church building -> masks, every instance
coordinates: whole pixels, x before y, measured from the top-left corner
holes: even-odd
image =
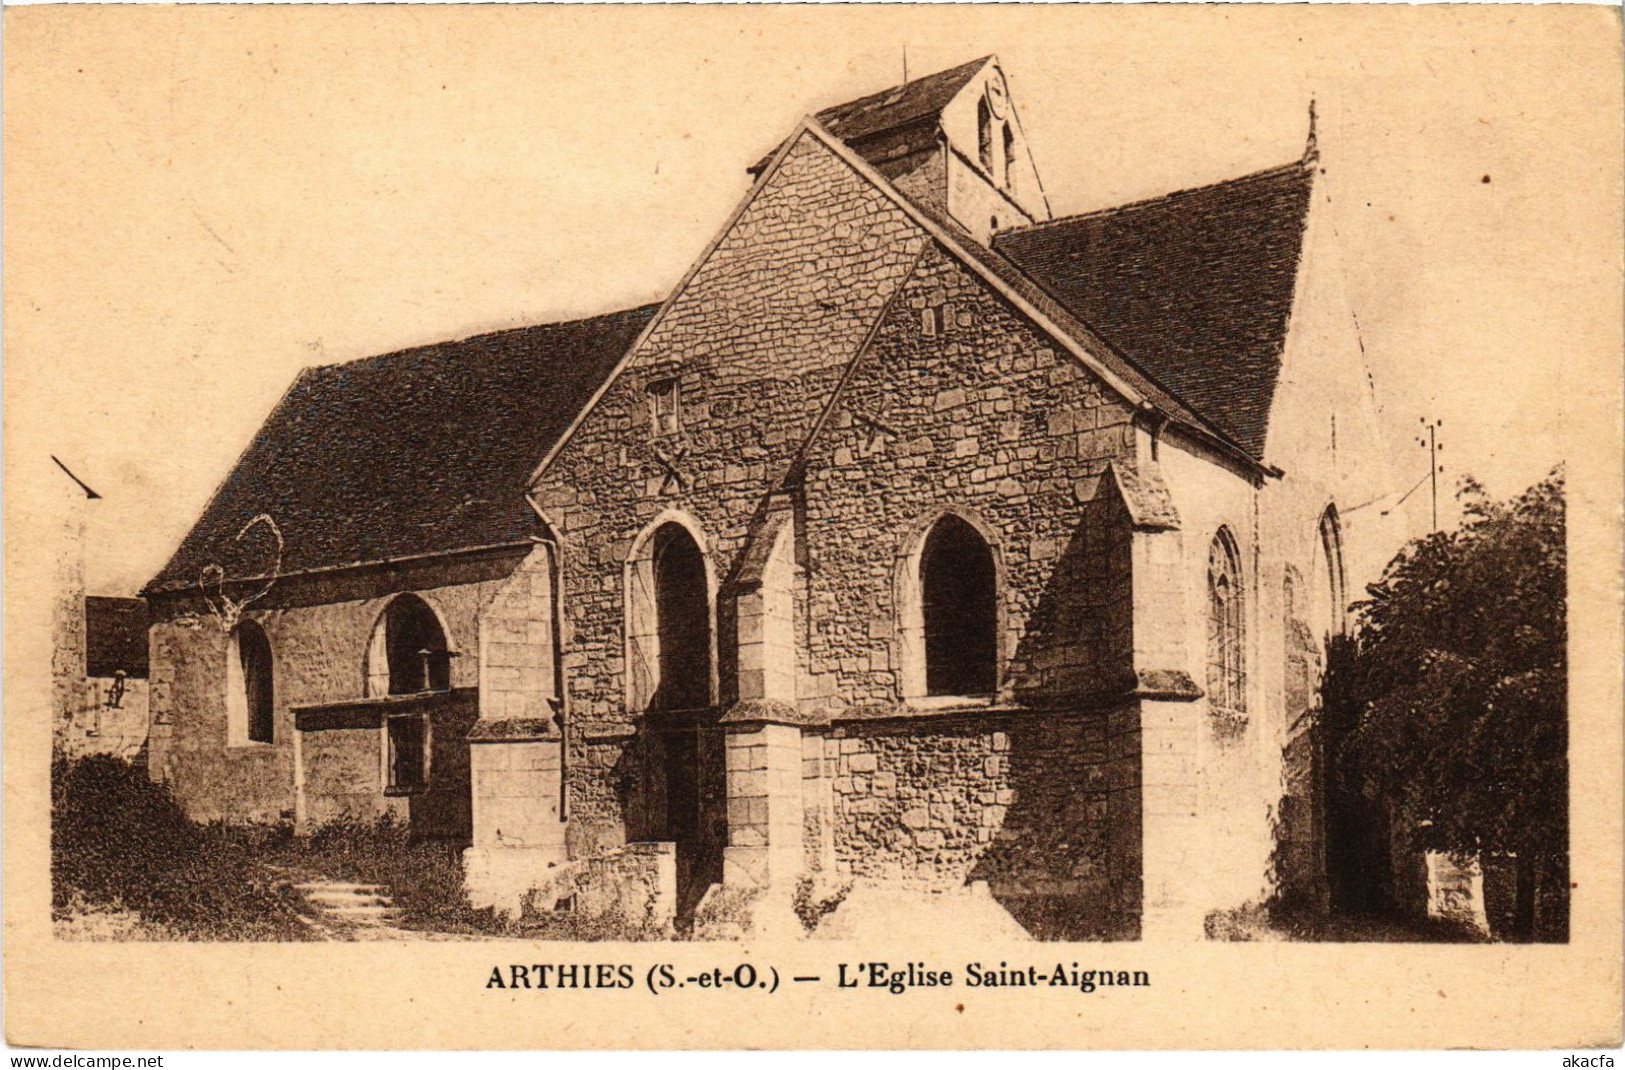
[[[949,903],[973,889],[1035,938],[1200,939],[1211,916],[1276,896],[1325,901],[1315,690],[1325,640],[1402,537],[1370,502],[1390,492],[1374,395],[1343,284],[1313,120],[1302,156],[1255,174],[1086,214],[1055,218],[1001,63],[988,57],[808,116],[750,169],[751,189],[661,304],[444,343],[301,372],[145,596],[150,601],[150,768],[197,819],[289,824],[300,831],[391,816],[423,836],[462,840],[470,899],[508,911],[629,909],[681,924],[724,894],[787,917],[792,900],[883,893]]]

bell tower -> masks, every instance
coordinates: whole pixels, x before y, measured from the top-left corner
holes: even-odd
[[[993,233],[1045,221],[1052,216],[1005,78],[996,57],[991,57],[942,110],[939,125],[944,146],[944,203],[949,216],[984,244],[990,244]]]
[[[817,121],[883,174],[898,190],[931,213],[966,230],[976,241],[988,246],[997,232],[1049,220],[1051,213],[998,57],[988,56],[957,67],[918,78],[891,89],[818,112]]]

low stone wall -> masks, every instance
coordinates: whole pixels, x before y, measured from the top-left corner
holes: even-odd
[[[557,865],[523,898],[522,913],[532,915],[564,910],[591,917],[612,918],[624,921],[629,936],[669,933],[675,924],[677,904],[677,845],[667,842],[629,843],[591,857]]]
[[[56,724],[55,743],[57,751],[70,759],[91,755],[109,755],[129,761],[136,760],[148,742],[148,681],[140,678],[127,678],[123,683],[123,691],[116,708],[107,705],[115,684],[111,678],[90,678],[85,681],[83,700],[67,719]]]

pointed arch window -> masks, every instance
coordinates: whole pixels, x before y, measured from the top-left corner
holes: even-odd
[[[979,161],[984,171],[991,175],[993,171],[994,151],[992,117],[989,103],[983,98],[978,101],[977,119],[978,123],[978,153]]]
[[[1015,146],[1013,134],[1010,123],[1005,121],[1002,126],[1003,172],[1001,178],[1001,185],[1008,189],[1011,181],[1011,176],[1015,166]]]
[[[227,670],[227,712],[228,744],[236,746],[274,743],[274,666],[270,643],[262,627],[254,621],[244,619],[233,630]]]
[[[1235,724],[1246,719],[1246,687],[1243,602],[1239,554],[1228,529],[1221,529],[1211,544],[1208,566],[1207,677],[1207,691],[1211,712],[1218,722]]]
[[[713,584],[703,532],[687,518],[671,514],[652,523],[636,541],[626,563],[627,681],[628,710],[636,713],[694,711],[712,706],[716,692]]]
[[[1325,566],[1325,590],[1328,601],[1327,634],[1340,635],[1346,630],[1347,598],[1340,521],[1335,505],[1328,505],[1321,518],[1319,527],[1322,555]]]
[[[997,585],[995,564],[991,548],[979,532],[961,517],[950,514],[940,517],[927,535],[921,556],[919,577],[923,617],[926,695],[931,696],[970,696],[991,694],[997,690]]]
[[[368,693],[372,696],[412,694],[450,689],[450,652],[444,630],[436,613],[424,600],[414,594],[401,594],[391,601],[376,625],[368,655]]]

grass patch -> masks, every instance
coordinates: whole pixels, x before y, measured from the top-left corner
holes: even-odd
[[[188,820],[166,787],[151,783],[145,773],[112,756],[90,756],[71,761],[57,757],[52,766],[52,915],[66,939],[297,940],[309,938],[293,890],[260,864],[235,830],[219,825],[201,826]]]
[[[1230,942],[1285,941],[1351,943],[1486,943],[1492,939],[1466,923],[1446,918],[1413,918],[1395,915],[1316,914],[1310,911],[1286,909],[1278,905],[1251,904],[1234,910],[1212,912],[1204,921],[1207,939]]]

